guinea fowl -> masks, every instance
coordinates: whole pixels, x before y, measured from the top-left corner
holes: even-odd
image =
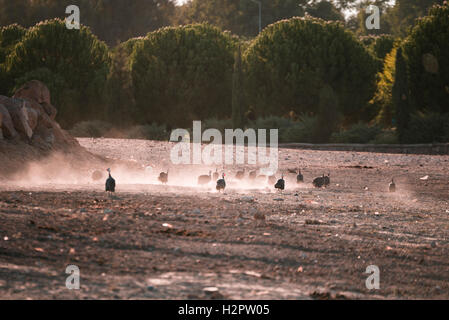
[[[225,175],[223,172],[222,179],[217,180],[216,190],[220,192],[223,190],[224,191],[226,187],[225,176]]]
[[[110,195],[115,192],[115,187],[116,185],[115,180],[111,175],[111,170],[109,167],[107,170],[109,174],[109,176],[107,180],[106,179],[105,188],[106,192]]]
[[[219,176],[218,170],[217,168],[213,175],[213,179],[216,180],[218,180]]]
[[[238,180],[242,180],[244,177],[245,171],[244,169],[242,170],[237,172],[236,175],[236,179]]]
[[[389,192],[394,192],[396,191],[396,187],[393,177],[389,185]]]
[[[213,172],[209,171],[209,175],[202,175],[198,177],[198,185],[205,185],[211,182],[212,178],[212,173]]]
[[[324,173],[322,177],[318,177],[313,180],[313,186],[316,188],[322,188],[325,183],[325,176]]]
[[[297,183],[303,183],[304,181],[304,179],[303,174],[302,174],[300,169],[298,170],[297,179]]]
[[[159,181],[163,184],[167,184],[168,182],[168,178],[169,170],[167,170],[166,174],[165,172],[161,172],[158,178]]]
[[[282,175],[281,179],[279,179],[275,185],[275,188],[279,190],[281,193],[285,188],[285,184],[284,175]]]
[[[329,172],[327,176],[323,176],[324,180],[324,186],[327,187],[330,185],[330,174]]]

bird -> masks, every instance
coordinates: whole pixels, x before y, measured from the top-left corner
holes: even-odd
[[[114,177],[113,179],[111,175],[111,170],[109,167],[107,170],[109,174],[109,176],[107,180],[106,179],[105,187],[105,191],[110,195],[115,192],[115,188],[116,184]]]
[[[303,183],[304,181],[304,179],[303,174],[302,174],[300,169],[298,170],[297,179],[297,183]]]
[[[281,179],[279,179],[275,185],[275,188],[279,190],[281,193],[285,188],[285,183],[284,176],[283,173]]]
[[[218,180],[219,176],[218,170],[217,168],[213,175],[213,179],[216,180]]]
[[[212,173],[213,172],[209,171],[209,175],[202,175],[198,177],[198,185],[204,185],[210,183],[212,179]]]
[[[224,172],[222,175],[222,179],[220,179],[217,181],[216,190],[220,192],[223,190],[224,191],[226,187],[225,176]]]
[[[236,175],[236,179],[238,180],[242,180],[244,178],[245,170],[245,169],[242,170],[237,172]]]
[[[330,185],[330,174],[329,172],[327,176],[323,176],[324,180],[324,186],[326,187]]]
[[[276,183],[277,180],[275,175],[272,175],[268,177],[268,183],[272,185]]]
[[[323,187],[323,186],[325,183],[325,178],[324,173],[322,177],[318,177],[313,180],[313,185],[315,188],[319,188]]]
[[[168,180],[168,178],[169,170],[167,170],[166,174],[165,172],[161,172],[158,178],[159,181],[163,184],[167,184]]]
[[[389,192],[394,192],[396,191],[396,187],[393,177],[389,185]]]
[[[257,175],[257,170],[253,170],[255,171],[251,171],[249,174],[249,178],[252,180],[256,179]]]

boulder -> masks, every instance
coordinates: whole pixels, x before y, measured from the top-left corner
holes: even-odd
[[[13,97],[16,98],[20,98],[34,101],[43,106],[44,109],[48,116],[53,120],[56,118],[57,110],[51,103],[50,91],[45,84],[37,80],[33,80],[26,83],[16,91]]]
[[[43,126],[47,128],[52,128],[53,126],[53,121],[48,115],[42,106],[38,103],[33,100],[23,99],[26,101],[26,105],[28,108],[32,108],[37,113],[38,117],[38,125]]]
[[[9,138],[13,139],[17,137],[18,133],[14,126],[13,122],[9,113],[8,109],[0,102],[0,112],[2,119],[1,132],[2,130],[4,138]]]
[[[0,114],[0,140],[3,140],[2,125],[3,116],[1,112]]]
[[[0,103],[4,105],[7,109],[10,115],[15,129],[20,133],[25,134],[30,140],[33,134],[33,131],[30,126],[28,118],[28,114],[27,109],[25,105],[25,101],[20,99],[10,98],[4,96],[0,96]]]

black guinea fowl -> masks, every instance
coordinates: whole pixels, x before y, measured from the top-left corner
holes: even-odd
[[[303,183],[304,181],[303,173],[302,175],[300,168],[297,175],[297,183]]]
[[[107,170],[109,174],[109,176],[107,180],[106,179],[105,188],[106,192],[110,193],[114,193],[115,191],[116,183],[114,178],[112,178],[111,174],[111,170],[109,167]]]
[[[223,190],[224,191],[226,187],[225,176],[225,174],[223,174],[222,177],[222,179],[220,179],[217,181],[216,190],[220,192]]]
[[[275,185],[275,188],[279,190],[279,191],[283,191],[285,188],[285,184],[284,175],[282,175],[281,179],[279,179]]]
[[[313,180],[313,186],[316,188],[322,188],[325,184],[325,176],[324,173],[322,177],[318,177]]]
[[[159,181],[163,184],[167,184],[168,182],[168,178],[169,170],[167,170],[166,174],[165,172],[161,172],[158,178]]]

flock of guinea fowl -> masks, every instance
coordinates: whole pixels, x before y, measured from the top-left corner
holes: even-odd
[[[225,173],[222,173],[221,179],[219,176],[218,169],[213,174],[210,170],[208,175],[202,175],[198,177],[198,185],[207,185],[212,181],[216,181],[216,190],[220,192],[226,189]],[[283,173],[280,179],[277,179],[275,175],[268,176],[262,175],[257,176],[257,171],[250,171],[248,177],[251,180],[266,180],[270,185],[274,185],[274,188],[280,192],[284,190],[286,185]],[[328,187],[330,184],[330,174],[326,175],[323,175],[314,179],[312,183],[315,188],[319,188]],[[115,180],[111,175],[111,169],[107,169],[109,174],[105,186],[106,192],[111,193],[115,192],[115,188],[116,184]],[[169,177],[169,171],[165,172],[159,173],[158,181],[163,184],[167,184]],[[304,182],[304,177],[299,168],[298,172],[290,170],[289,172],[297,174],[296,181],[299,184]],[[241,170],[236,173],[235,178],[242,181],[245,177],[245,170]],[[396,192],[396,186],[393,178],[389,185],[389,192]]]

